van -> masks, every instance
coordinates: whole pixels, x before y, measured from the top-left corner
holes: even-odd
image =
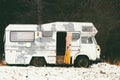
[[[93,23],[87,22],[51,22],[53,23],[48,23],[39,25],[35,24],[11,24],[6,27],[5,32],[5,44],[4,42],[5,59],[6,63],[10,65],[25,65],[40,66],[44,66],[48,64],[65,65],[73,65],[76,67],[88,67],[89,65],[89,61],[94,61],[100,58],[100,48],[96,41],[95,36],[97,33],[98,32]]]

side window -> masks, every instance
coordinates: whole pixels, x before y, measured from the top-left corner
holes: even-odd
[[[53,36],[53,32],[51,31],[42,31],[42,37],[52,37]]]
[[[91,37],[89,37],[88,40],[88,44],[92,44],[93,42]]]
[[[80,37],[80,33],[72,33],[72,41],[75,41],[79,39]]]
[[[93,42],[91,37],[81,37],[81,42],[84,44],[92,44]]]
[[[41,42],[46,42],[44,43],[51,42],[55,42],[54,38],[53,40],[54,32],[52,31],[42,31],[42,37],[40,39]],[[55,38],[56,38],[56,37],[55,36]]]
[[[92,32],[93,27],[91,26],[82,26],[82,31],[85,32]]]
[[[28,32],[24,31],[11,31],[10,34],[10,41],[17,42],[29,41],[28,42],[34,41],[35,35],[34,37],[34,32],[32,31],[26,31]]]

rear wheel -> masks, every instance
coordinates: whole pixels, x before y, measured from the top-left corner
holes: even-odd
[[[35,66],[38,67],[46,65],[45,59],[40,57],[33,57],[30,63],[31,66]]]
[[[74,66],[77,67],[86,67],[86,69],[89,65],[89,60],[88,56],[84,55],[81,55],[77,57],[74,63]]]

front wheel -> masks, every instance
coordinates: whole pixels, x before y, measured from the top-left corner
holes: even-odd
[[[84,55],[81,55],[77,57],[74,63],[74,66],[77,67],[83,67],[87,68],[89,65],[89,60],[88,56]]]

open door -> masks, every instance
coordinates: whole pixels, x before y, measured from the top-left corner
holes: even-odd
[[[59,64],[70,64],[70,53],[71,53],[70,49],[72,36],[72,33],[68,32],[57,32],[57,38],[56,36],[57,40],[56,50],[57,50],[56,56],[57,54],[56,59],[56,63]]]
[[[66,37],[67,33],[65,32],[57,32],[56,39],[57,37],[56,41],[57,39],[56,46],[56,63],[59,64],[64,64],[64,57],[66,49]]]

